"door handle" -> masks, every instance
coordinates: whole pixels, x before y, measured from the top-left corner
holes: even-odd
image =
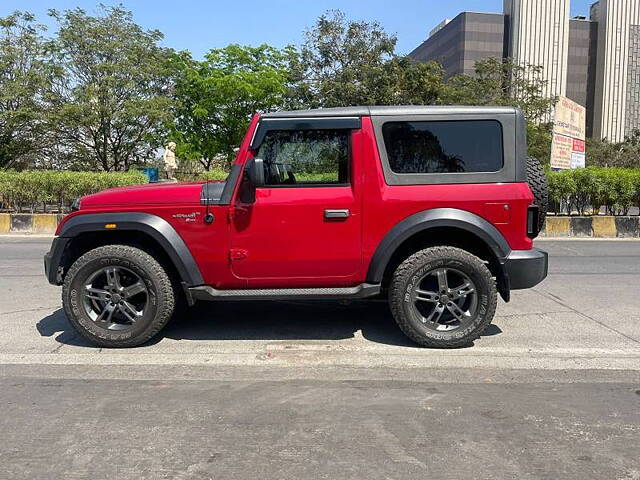
[[[350,213],[349,209],[328,209],[324,210],[324,217],[327,219],[344,219],[349,217]]]

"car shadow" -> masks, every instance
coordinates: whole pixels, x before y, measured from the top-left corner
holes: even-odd
[[[63,309],[61,308],[43,318],[36,324],[36,328],[42,337],[56,337],[53,339],[62,344],[67,345],[89,347],[95,347],[90,342],[79,335],[73,328],[67,319]]]
[[[172,321],[158,336],[146,345],[151,345],[167,338],[178,340],[256,340],[279,341],[328,341],[354,338],[359,332],[368,341],[387,345],[414,348],[422,348],[407,338],[394,322],[386,302],[380,301],[246,301],[242,302],[221,301],[217,302],[201,302]],[[55,336],[55,340],[64,344],[80,346],[92,346],[74,332],[63,311],[59,309],[38,322],[36,327],[40,335],[48,337]],[[499,327],[490,324],[482,336],[492,336],[502,333]]]

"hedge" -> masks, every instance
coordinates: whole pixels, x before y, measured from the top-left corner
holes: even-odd
[[[603,206],[609,215],[627,215],[632,206],[640,207],[640,169],[632,169],[605,167],[588,167],[583,169],[556,171],[548,172],[550,209],[557,214],[564,213],[576,213],[582,215],[598,214]]]
[[[52,206],[59,211],[64,211],[75,198],[112,187],[146,183],[147,179],[145,175],[138,171],[108,173],[104,172],[82,172],[35,170],[18,172],[0,170],[0,202],[4,210],[23,211],[47,211]],[[640,207],[640,169],[633,169],[597,167],[589,167],[584,169],[548,172],[550,196],[550,210],[558,214],[572,212],[582,215],[597,214],[604,206],[607,213],[613,215],[626,215],[632,206]],[[218,180],[226,178],[226,173],[220,169],[196,175],[202,180]]]
[[[194,180],[224,180],[228,177],[228,172],[224,170],[220,169],[212,169],[212,170],[201,172],[192,176]]]
[[[0,201],[3,209],[20,212],[27,211],[33,212],[37,210],[47,212],[52,207],[60,212],[66,210],[73,201],[78,197],[113,187],[147,183],[147,177],[139,171],[119,172],[89,172],[34,170],[17,172],[9,170],[0,170]]]

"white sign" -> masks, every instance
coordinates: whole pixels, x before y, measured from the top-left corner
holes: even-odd
[[[555,109],[553,136],[551,154],[551,168],[556,169],[572,169],[585,167],[585,151],[586,109],[582,106],[571,100],[565,97],[560,97]]]

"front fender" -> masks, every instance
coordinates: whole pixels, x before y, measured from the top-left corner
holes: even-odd
[[[45,269],[49,282],[53,284],[60,284],[61,278],[59,270],[60,263],[65,249],[73,238],[85,232],[103,232],[107,230],[104,225],[115,223],[116,227],[107,231],[124,231],[143,232],[153,238],[166,253],[173,263],[183,282],[190,286],[202,285],[204,281],[200,271],[189,249],[173,227],[165,220],[158,216],[146,213],[132,212],[126,213],[113,213],[81,214],[74,216],[64,223],[52,245],[51,251],[45,256]]]

